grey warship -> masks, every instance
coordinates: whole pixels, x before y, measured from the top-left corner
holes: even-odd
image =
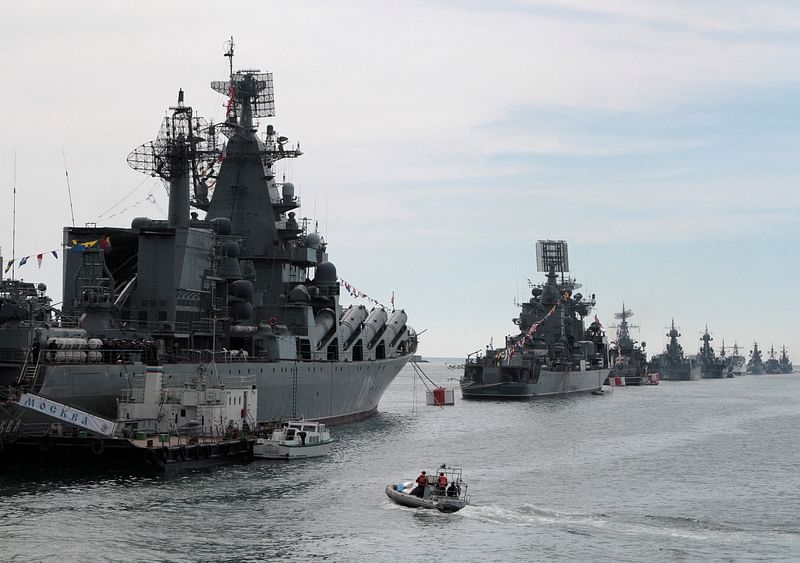
[[[747,365],[747,373],[753,375],[761,375],[766,373],[766,369],[757,342],[754,342],[753,348],[748,356],[750,356]]]
[[[625,386],[634,385],[644,385],[647,379],[648,367],[646,352],[646,342],[640,344],[631,337],[629,328],[637,328],[629,326],[628,319],[633,316],[633,311],[626,308],[623,302],[622,311],[613,315],[620,322],[617,328],[617,339],[610,349],[611,377],[623,377]]]
[[[651,359],[651,366],[657,367],[659,375],[661,380],[684,381],[692,381],[701,379],[701,369],[699,364],[684,355],[683,349],[678,340],[681,335],[676,326],[673,318],[669,332],[666,335],[669,339],[664,352],[662,354],[655,356]]]
[[[708,379],[717,379],[727,377],[727,360],[723,357],[717,357],[711,344],[713,339],[706,326],[705,330],[701,338],[702,344],[698,359],[700,363],[702,377]]]
[[[794,369],[792,364],[788,356],[785,346],[782,348],[781,355],[779,361],[781,372],[786,374],[793,373]]]
[[[488,346],[483,355],[470,355],[466,360],[460,384],[463,399],[523,399],[542,396],[583,392],[600,391],[608,375],[608,346],[604,331],[597,318],[584,330],[584,320],[595,303],[594,296],[588,301],[576,290],[581,286],[564,275],[569,272],[566,241],[537,241],[537,265],[540,272],[546,272],[546,283],[532,286],[532,298],[522,304],[520,317],[513,320],[520,330],[518,335],[506,337],[505,347],[497,349]]]
[[[213,89],[227,97],[225,122],[209,124],[184,104],[182,91],[164,119],[156,139],[135,149],[127,158],[131,168],[163,179],[169,190],[168,219],[136,218],[129,228],[88,226],[64,228],[63,306],[56,311],[40,286],[6,279],[0,293],[0,402],[16,389],[31,392],[102,416],[115,417],[118,397],[144,376],[147,364],[163,366],[164,377],[174,385],[189,381],[199,373],[220,384],[253,378],[258,389],[258,411],[261,421],[303,416],[332,424],[365,419],[374,413],[385,390],[417,349],[417,336],[403,310],[339,304],[340,281],[323,237],[295,214],[301,203],[291,183],[276,179],[273,165],[281,159],[298,157],[303,153],[270,125],[261,133],[257,119],[275,116],[272,73],[233,69],[233,41],[227,48],[229,80],[210,83]],[[0,433],[19,432],[25,415],[0,403]]]

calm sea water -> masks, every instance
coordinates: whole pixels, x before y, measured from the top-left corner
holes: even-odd
[[[454,407],[425,406],[423,386],[408,365],[383,397],[379,415],[365,423],[333,428],[338,441],[330,458],[294,463],[261,462],[170,478],[0,477],[0,559],[6,561],[258,561],[262,560],[393,561],[525,561],[548,560],[587,561],[800,560],[800,448],[800,374],[686,382],[664,382],[656,387],[620,388],[604,396],[579,396],[527,402],[470,402],[457,399]],[[391,505],[383,491],[385,484],[415,477],[421,469],[433,470],[442,462],[463,466],[474,505],[452,515]],[[437,384],[457,385],[458,372],[447,368],[444,360],[420,365]]]

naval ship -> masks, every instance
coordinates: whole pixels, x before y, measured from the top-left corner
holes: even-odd
[[[717,357],[711,344],[713,339],[706,325],[704,333],[701,337],[702,344],[698,358],[700,363],[702,378],[715,379],[727,377],[727,360],[721,357]]]
[[[692,359],[685,356],[682,347],[678,341],[678,339],[681,335],[676,327],[673,318],[670,330],[666,335],[669,340],[663,353],[651,359],[651,365],[658,366],[660,379],[664,380],[683,381],[692,381],[701,379],[701,369],[699,364]]]
[[[765,372],[768,374],[776,374],[783,373],[783,369],[778,358],[776,358],[776,353],[773,346],[770,346],[769,356],[767,360],[764,364]]]
[[[753,348],[750,353],[750,357],[747,366],[747,373],[754,375],[761,375],[766,373],[765,367],[757,342],[754,342]]]
[[[629,325],[628,320],[634,314],[632,310],[626,309],[623,302],[622,311],[613,316],[621,322],[617,327],[617,339],[610,349],[611,377],[623,377],[625,386],[634,385],[643,385],[647,382],[648,366],[646,354],[646,342],[640,344],[631,337],[629,328],[637,328]]]
[[[727,373],[736,376],[742,376],[746,374],[746,359],[740,353],[737,342],[734,343],[732,355],[726,355],[724,341],[723,342],[720,355],[725,357],[727,362]]]
[[[528,302],[522,303],[520,317],[514,320],[520,331],[517,335],[507,337],[504,348],[487,347],[483,354],[469,354],[460,383],[463,399],[516,399],[600,390],[609,373],[607,338],[597,317],[585,330],[584,320],[595,303],[594,295],[588,301],[576,290],[581,286],[564,274],[569,273],[566,241],[537,241],[537,264],[540,272],[547,272],[545,284],[532,285],[532,297]]]
[[[163,120],[156,139],[139,146],[127,158],[132,169],[163,179],[169,190],[167,219],[135,218],[129,227],[68,227],[64,228],[63,305],[56,311],[42,286],[6,279],[0,289],[0,432],[19,432],[26,417],[6,398],[25,391],[98,415],[116,418],[118,397],[144,377],[148,365],[162,366],[166,383],[179,386],[201,374],[218,386],[252,380],[258,389],[258,420],[304,417],[334,424],[364,419],[375,413],[382,394],[417,349],[417,336],[403,310],[340,304],[340,281],[322,236],[296,213],[301,203],[292,183],[276,179],[275,162],[302,155],[299,144],[292,144],[270,124],[261,130],[258,119],[275,116],[272,73],[255,70],[234,70],[232,40],[227,46],[229,80],[212,82],[210,87],[225,96],[226,116],[221,123],[208,123],[185,104],[182,90]]]
[[[793,373],[793,366],[788,356],[785,346],[782,349],[780,358],[779,362],[781,369],[781,373]]]

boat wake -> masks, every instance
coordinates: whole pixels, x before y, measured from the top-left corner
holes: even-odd
[[[528,504],[508,508],[495,505],[470,505],[459,512],[459,516],[488,524],[504,526],[549,528],[580,536],[610,535],[619,539],[628,538],[654,537],[683,539],[693,541],[707,541],[727,543],[739,543],[762,540],[785,540],[795,544],[800,534],[800,530],[788,529],[761,529],[756,525],[749,527],[682,516],[654,515],[639,516],[620,514],[607,514],[600,512],[565,512]]]
[[[522,526],[534,524],[543,525],[581,525],[603,527],[609,518],[605,513],[561,512],[525,503],[517,508],[506,508],[495,505],[482,505],[478,506],[472,505],[461,511],[461,515],[467,518],[471,518],[489,523],[508,524]]]

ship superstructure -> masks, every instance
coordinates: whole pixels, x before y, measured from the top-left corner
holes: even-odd
[[[548,241],[537,242],[537,264],[540,272],[546,272],[546,283],[539,285],[531,284],[532,297],[521,305],[521,315],[513,321],[519,328],[519,334],[506,337],[505,347],[499,348],[487,347],[484,353],[466,360],[460,384],[463,398],[523,398],[600,390],[608,374],[608,345],[602,325],[596,318],[586,329],[584,322],[595,303],[594,295],[587,301],[578,290],[580,285],[566,275],[569,271],[566,241]]]
[[[1,385],[14,384],[100,415],[115,416],[117,396],[144,374],[146,364],[160,364],[170,385],[191,381],[200,373],[217,384],[254,377],[258,392],[258,414],[264,420],[303,416],[333,423],[361,419],[373,414],[384,391],[416,350],[417,338],[403,310],[355,305],[343,309],[339,302],[340,285],[335,265],[328,260],[327,243],[308,220],[298,218],[299,199],[292,183],[278,180],[273,165],[281,159],[300,157],[299,143],[291,144],[270,125],[261,132],[258,120],[275,116],[272,73],[255,70],[234,71],[232,39],[225,54],[229,59],[229,80],[211,83],[213,89],[226,95],[226,115],[223,123],[208,123],[184,103],[183,91],[164,119],[156,139],[137,147],[127,158],[133,169],[164,179],[170,195],[167,219],[135,218],[129,228],[88,226],[64,228],[64,294],[58,335],[50,318],[27,322],[20,330],[4,319],[0,327],[1,349],[15,353],[3,366]]]

